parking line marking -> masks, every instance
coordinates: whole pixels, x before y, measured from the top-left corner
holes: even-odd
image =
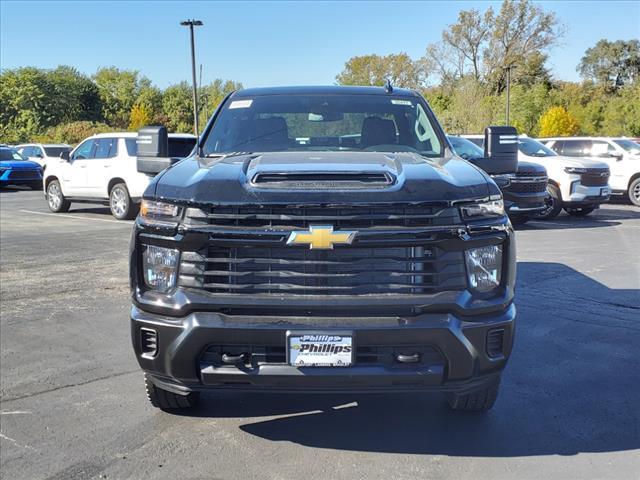
[[[78,216],[76,215],[41,212],[26,210],[20,210],[20,212],[33,214],[50,216],[58,218],[68,218],[84,220],[89,220],[106,222],[115,223],[122,225],[128,225],[134,222],[130,221],[125,221],[95,218]]]

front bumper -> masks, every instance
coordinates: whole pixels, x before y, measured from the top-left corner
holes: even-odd
[[[276,317],[227,315],[213,312],[195,312],[179,318],[147,313],[134,306],[131,312],[131,332],[135,353],[140,365],[158,387],[180,394],[211,389],[224,389],[328,392],[432,390],[439,391],[462,391],[475,388],[498,374],[505,366],[511,351],[514,336],[515,306],[511,304],[500,313],[467,318],[448,313],[430,313],[409,317]],[[348,331],[352,333],[356,348],[386,347],[401,348],[429,347],[439,353],[414,364],[396,364],[392,362],[359,364],[357,360],[351,367],[326,368],[322,367],[297,368],[284,363],[253,365],[222,365],[211,362],[205,353],[211,345],[233,346],[252,345],[285,348],[287,331],[322,330],[327,333]],[[144,354],[141,329],[157,331],[157,352],[152,356]],[[496,350],[495,335],[497,331],[501,345]],[[491,336],[493,344],[487,345]]]
[[[563,198],[563,206],[568,207],[592,206],[601,204],[609,200],[611,193],[611,188],[607,186],[586,186],[581,184],[580,181],[573,181],[570,185],[570,190],[569,195]]]

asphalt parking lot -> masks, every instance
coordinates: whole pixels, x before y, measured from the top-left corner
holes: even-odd
[[[607,205],[584,220],[563,215],[551,222],[534,222],[518,230],[518,329],[514,353],[504,376],[502,391],[495,408],[487,415],[451,414],[442,397],[425,395],[326,396],[240,395],[207,396],[195,411],[179,415],[158,412],[147,403],[140,372],[130,345],[127,258],[131,222],[116,222],[105,208],[75,204],[69,214],[49,214],[41,192],[9,190],[0,192],[0,313],[0,470],[4,479],[165,478],[196,479],[367,478],[493,479],[508,478],[586,479],[591,478],[638,479],[640,468],[640,210],[625,204]]]

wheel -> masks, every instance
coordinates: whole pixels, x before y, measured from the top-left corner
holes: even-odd
[[[640,206],[640,177],[635,179],[630,183],[628,191],[628,196],[631,203],[637,206]]]
[[[451,409],[455,411],[480,412],[485,412],[491,409],[494,405],[498,395],[500,383],[500,376],[481,387],[473,391],[460,394],[458,393],[452,393],[448,395],[448,402]]]
[[[48,184],[47,189],[47,200],[49,208],[52,212],[58,213],[63,212],[67,212],[69,209],[71,204],[64,196],[61,189],[60,184],[58,180],[53,180]]]
[[[132,201],[129,195],[127,187],[124,183],[119,183],[112,188],[110,194],[110,208],[113,216],[119,220],[127,220],[135,218],[137,214],[137,206]]]
[[[199,394],[196,392],[192,392],[186,395],[181,395],[161,389],[155,386],[149,378],[146,372],[144,376],[145,383],[145,387],[148,399],[154,407],[164,410],[171,410],[191,408],[198,404]]]
[[[595,210],[595,207],[581,207],[579,208],[565,208],[566,213],[572,216],[581,217],[587,216],[588,215]]]
[[[562,198],[561,193],[558,187],[549,183],[547,186],[547,191],[549,194],[549,198],[547,201],[547,208],[538,214],[538,218],[547,220],[555,218],[561,212],[562,208]]]
[[[519,214],[515,214],[511,216],[510,217],[510,218],[512,225],[521,225],[526,223],[530,218],[528,215]]]
[[[42,190],[42,182],[40,181],[33,181],[28,184],[28,187],[32,190]]]

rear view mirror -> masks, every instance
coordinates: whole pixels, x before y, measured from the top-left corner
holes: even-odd
[[[70,152],[65,150],[60,153],[59,158],[64,161],[67,161],[67,163],[70,159]]]
[[[517,172],[518,162],[518,136],[517,131],[514,127],[508,126],[490,126],[485,129],[484,150],[484,158],[474,159],[473,163],[491,175],[495,175],[513,173]]]
[[[138,136],[136,140],[137,154],[137,170],[142,173],[150,174],[154,175],[158,173],[172,165],[173,161],[168,155],[168,136],[166,127],[162,126],[151,126],[142,128],[138,132]]]
[[[623,159],[623,154],[619,152],[612,152],[611,154],[610,152],[610,156],[618,161],[619,161]]]

